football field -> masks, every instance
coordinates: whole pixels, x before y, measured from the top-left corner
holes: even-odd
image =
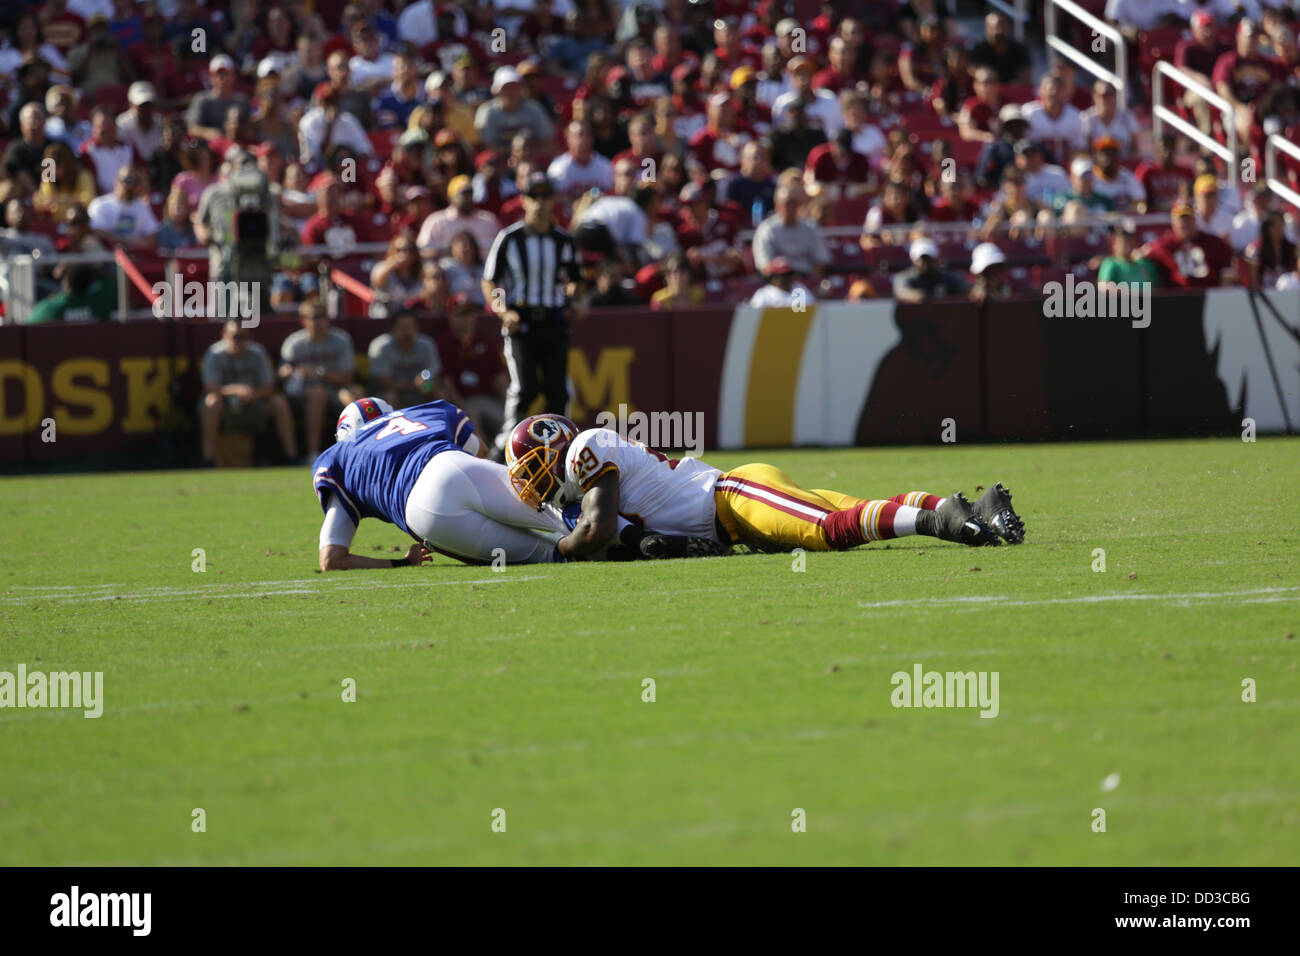
[[[5,546],[0,561],[0,672],[103,672],[102,717],[54,708],[0,708],[0,864],[1296,864],[1300,851],[1300,439],[1264,438],[1253,444],[1230,440],[709,453],[705,459],[723,469],[756,459],[783,466],[799,483],[878,498],[919,489],[943,495],[1003,479],[1028,530],[1024,546],[977,550],[917,537],[840,553],[753,555],[675,562],[477,568],[439,557],[427,567],[317,574],[319,512],[306,468],[11,478],[0,480]],[[976,673],[997,694],[995,706],[901,707],[895,673]],[[353,551],[380,556],[408,546],[398,529],[366,520]]]

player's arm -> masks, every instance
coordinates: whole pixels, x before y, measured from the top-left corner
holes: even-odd
[[[412,544],[403,559],[383,559],[351,554],[350,547],[358,527],[336,496],[332,496],[321,528],[319,551],[319,567],[322,572],[356,569],[371,569],[395,567],[408,565],[417,566],[430,560],[430,551],[424,544],[417,542]]]
[[[608,543],[618,530],[618,510],[620,501],[619,474],[614,470],[597,479],[586,492],[582,500],[582,514],[572,532],[558,542],[557,547],[561,555],[570,559],[581,558],[593,553]]]

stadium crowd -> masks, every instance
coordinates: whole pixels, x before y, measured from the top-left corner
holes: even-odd
[[[1131,48],[1125,107],[1115,86],[1045,57],[1039,8],[1020,43],[1007,16],[979,5],[928,0],[514,0],[435,3],[430,0],[52,0],[2,13],[0,294],[8,290],[10,255],[126,251],[141,264],[208,247],[192,276],[226,275],[221,250],[231,231],[230,178],[255,165],[268,183],[277,234],[268,304],[312,324],[322,312],[320,256],[348,262],[372,291],[369,314],[392,319],[404,361],[378,361],[383,392],[457,393],[436,345],[417,342],[407,315],[445,319],[483,309],[483,263],[498,232],[523,216],[521,187],[539,170],[554,184],[556,221],[572,233],[587,271],[583,304],[668,309],[748,301],[767,306],[832,298],[968,296],[977,302],[1043,286],[1069,272],[1107,282],[1150,281],[1169,288],[1300,286],[1294,215],[1263,184],[1263,140],[1272,132],[1300,142],[1300,52],[1296,0],[1084,0],[1123,32]],[[1151,66],[1168,59],[1230,102],[1240,160],[1230,166],[1175,134],[1151,137]],[[40,270],[31,322],[107,318],[118,306],[112,265],[75,261]],[[323,382],[346,397],[352,369],[296,359],[286,341],[278,372],[291,402]],[[1225,123],[1204,99],[1171,87],[1168,103],[1206,134],[1226,142]],[[474,371],[487,395],[498,387],[499,367]],[[1300,163],[1284,160],[1285,176],[1300,189]],[[483,345],[448,329],[468,355]],[[366,243],[386,243],[381,254],[354,255]]]

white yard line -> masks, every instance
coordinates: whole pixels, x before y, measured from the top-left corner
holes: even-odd
[[[1269,587],[1255,589],[1231,591],[1209,591],[1163,594],[1133,592],[1127,593],[1122,592],[1074,597],[1033,599],[1018,599],[1007,596],[991,596],[987,595],[944,597],[927,596],[923,599],[914,598],[874,602],[858,602],[860,607],[871,609],[902,607],[927,609],[942,606],[973,610],[994,609],[998,610],[1008,607],[1026,607],[1140,601],[1202,603],[1241,597],[1255,599],[1244,603],[1265,603],[1300,600],[1300,587]],[[1256,597],[1261,595],[1270,596],[1263,599]]]

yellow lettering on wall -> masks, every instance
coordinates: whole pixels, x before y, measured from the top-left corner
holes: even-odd
[[[626,405],[629,413],[634,410],[630,400],[630,367],[635,358],[635,349],[631,347],[612,347],[599,350],[594,372],[589,365],[584,352],[579,349],[570,349],[569,370],[575,393],[571,404],[569,417],[582,423],[591,414],[604,410],[617,411],[620,404]]]
[[[38,372],[25,362],[15,359],[0,360],[0,435],[17,435],[36,429],[43,417],[44,405],[44,389]],[[5,396],[8,390],[7,384],[10,379],[16,379],[21,385],[25,397],[21,409],[12,410],[5,403]]]
[[[112,399],[107,390],[110,371],[106,361],[94,358],[78,358],[63,361],[55,368],[51,377],[51,388],[55,398],[68,404],[54,406],[54,416],[60,433],[72,435],[95,434],[105,430],[111,423],[113,412]],[[78,384],[77,379],[89,379],[92,385]],[[88,409],[86,414],[74,414],[77,409]]]
[[[161,430],[165,417],[171,410],[170,385],[173,378],[186,370],[190,361],[183,357],[172,360],[161,357],[132,357],[120,359],[119,368],[126,379],[126,411],[121,421],[121,429],[124,434],[153,433]]]

